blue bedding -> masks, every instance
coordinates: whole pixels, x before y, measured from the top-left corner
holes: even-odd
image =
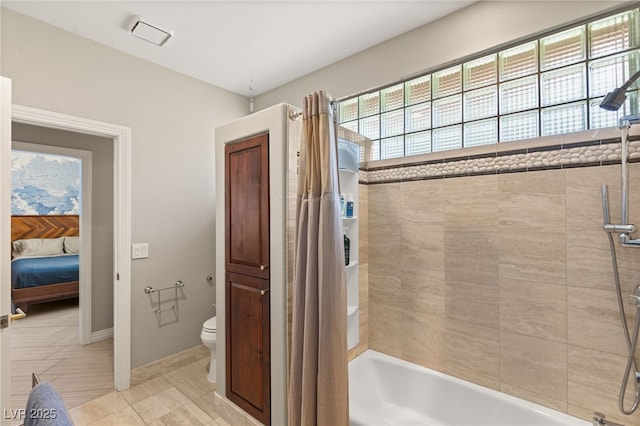
[[[51,284],[76,281],[79,281],[79,255],[75,254],[73,255],[67,255],[47,257],[29,257],[14,259],[11,266],[12,284],[14,289],[28,288]]]

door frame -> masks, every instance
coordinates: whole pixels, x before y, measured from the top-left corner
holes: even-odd
[[[11,266],[10,259],[11,222],[10,218],[11,188],[10,160],[11,156],[11,80],[0,75],[0,315],[10,315],[11,305],[10,298],[10,270]],[[10,390],[11,378],[10,347],[11,327],[0,329],[0,405],[2,412],[0,419],[0,424],[9,426],[12,415],[7,416],[6,411],[10,409]]]
[[[80,212],[79,219],[81,248],[80,255],[79,315],[79,344],[84,345],[93,343],[92,324],[92,281],[91,277],[92,257],[91,243],[92,239],[92,204],[91,200],[92,186],[92,151],[85,150],[13,140],[11,150],[15,150],[56,155],[61,155],[77,159],[81,161],[80,192]]]
[[[131,354],[131,260],[129,254],[131,243],[131,129],[127,127],[88,119],[14,104],[11,109],[13,122],[105,137],[114,140],[114,283],[114,388],[119,391],[130,388]],[[1,242],[8,247],[10,240]],[[3,139],[2,144],[6,143]]]

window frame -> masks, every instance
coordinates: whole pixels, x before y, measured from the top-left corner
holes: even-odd
[[[591,90],[592,72],[591,64],[626,55],[627,61],[633,61],[640,56],[640,43],[638,34],[628,34],[631,39],[628,46],[598,55],[591,55],[591,28],[599,22],[620,15],[628,14],[630,21],[640,23],[640,8],[637,3],[632,6],[626,6],[546,31],[493,48],[374,89],[338,99],[339,124],[370,138],[373,142],[372,152],[374,156],[371,160],[384,160],[472,146],[495,144],[599,128],[608,127],[609,121],[592,117],[595,108],[604,95],[592,96]],[[583,35],[582,56],[579,60],[543,68],[543,41],[580,28]],[[581,97],[566,99],[560,102],[543,105],[543,77],[573,68],[580,68],[583,80]],[[502,109],[502,86],[512,84],[520,79],[536,79],[536,107],[512,110],[505,114]],[[534,45],[536,59],[535,72],[501,79],[501,54],[528,44]],[[550,111],[571,107],[576,104],[582,104],[584,128],[548,133],[543,119]],[[467,93],[494,88],[496,113],[467,119],[466,108]],[[504,139],[503,122],[509,117],[533,115],[534,111],[537,115],[536,134],[525,134],[521,137]],[[468,66],[490,56],[494,56],[494,67],[495,75],[491,82],[467,87],[466,78]],[[496,128],[494,142],[475,144],[466,143],[467,124],[486,122],[495,120]],[[436,102],[456,96],[461,98],[459,114],[461,120],[449,122],[439,126],[436,116]],[[457,68],[460,75],[459,90],[435,97],[437,77]],[[383,115],[399,110],[403,112],[403,133],[383,138]],[[408,132],[408,111],[418,108],[424,104],[430,113],[428,127]],[[628,109],[635,114],[640,112],[640,84],[635,83],[627,93],[628,100],[616,115],[616,121]],[[460,126],[460,138],[458,145],[445,149],[437,149],[434,135],[455,129]],[[428,80],[428,99],[410,103],[408,89],[411,83],[417,83],[422,79]],[[403,102],[401,107],[386,109],[383,104],[383,92],[401,85]],[[396,140],[400,135],[403,139],[402,155],[382,156],[384,142]],[[416,152],[408,144],[410,139],[427,133],[430,138],[430,149]],[[377,95],[378,101],[377,112],[360,117],[361,107],[360,100]],[[349,120],[343,120],[342,106],[356,100],[356,117]],[[367,132],[359,126],[362,119],[374,121],[377,114],[377,132]],[[634,69],[631,65],[621,73],[632,73]],[[612,67],[621,67],[616,61]],[[602,121],[607,125],[598,125]]]

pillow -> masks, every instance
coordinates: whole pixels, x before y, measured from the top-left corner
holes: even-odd
[[[79,237],[75,236],[72,237],[68,236],[64,237],[64,241],[63,245],[64,249],[64,252],[68,254],[75,254],[79,253]]]
[[[59,238],[40,238],[15,240],[12,244],[13,250],[13,257],[36,256],[47,256],[64,254],[63,245],[64,236]]]

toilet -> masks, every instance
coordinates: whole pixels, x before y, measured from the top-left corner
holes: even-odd
[[[216,382],[216,340],[217,322],[215,316],[204,322],[201,334],[201,339],[203,344],[210,349],[211,353],[209,372],[207,377],[210,382]]]

